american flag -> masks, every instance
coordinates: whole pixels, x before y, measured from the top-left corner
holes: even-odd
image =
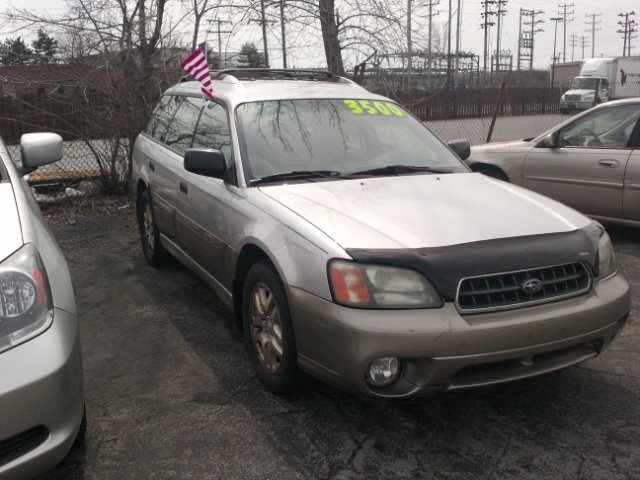
[[[213,91],[211,77],[209,73],[209,69],[206,57],[206,43],[204,43],[199,45],[197,49],[186,59],[181,64],[182,68],[188,73],[192,75],[201,85],[201,91],[208,99],[213,99]]]

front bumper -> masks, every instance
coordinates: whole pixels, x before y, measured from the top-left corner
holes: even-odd
[[[84,407],[82,366],[77,317],[61,309],[55,309],[53,322],[50,328],[37,337],[0,354],[0,478],[31,478],[52,468],[68,453],[80,427]]]
[[[533,376],[567,367],[597,355],[603,351],[624,325],[630,309],[630,297],[628,283],[619,274],[596,283],[590,293],[569,299],[547,304],[484,314],[461,315],[450,302],[440,309],[383,311],[354,309],[340,306],[295,288],[290,288],[290,301],[300,367],[312,375],[347,391],[382,397],[401,397],[495,384]],[[403,360],[403,370],[400,378],[388,387],[376,388],[365,382],[365,371],[374,359],[395,355]]]
[[[590,109],[593,105],[593,99],[588,101],[581,101],[569,102],[571,101],[560,102],[560,111],[576,111]]]

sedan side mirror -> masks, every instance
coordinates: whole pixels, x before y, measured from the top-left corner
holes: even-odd
[[[535,146],[537,148],[557,148],[556,139],[556,137],[554,133],[550,133],[550,134],[544,136]]]
[[[208,149],[189,149],[184,156],[184,168],[188,171],[195,174],[216,178],[223,179],[227,168],[224,156],[220,150]]]
[[[470,141],[463,139],[456,140],[452,140],[447,143],[450,148],[458,155],[460,159],[464,160],[468,158],[471,154],[470,147]]]
[[[22,135],[20,142],[21,152],[22,166],[19,170],[20,174],[23,175],[32,172],[41,166],[53,163],[62,159],[63,155],[62,151],[63,141],[60,135],[53,133],[31,133]]]

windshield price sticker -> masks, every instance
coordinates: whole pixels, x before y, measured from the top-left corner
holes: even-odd
[[[391,116],[404,117],[404,112],[396,105],[390,102],[371,101],[363,100],[355,100],[347,99],[343,101],[350,109],[354,115],[374,115]]]

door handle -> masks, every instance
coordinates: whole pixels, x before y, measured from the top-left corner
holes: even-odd
[[[181,193],[187,194],[188,192],[188,188],[186,183],[182,181],[180,181],[179,184],[179,188]]]
[[[619,166],[620,165],[618,161],[617,160],[609,159],[603,159],[598,162],[599,164],[600,165],[606,168],[615,168]]]
[[[151,171],[155,171],[155,166],[153,162],[151,161],[149,161],[149,168]]]

